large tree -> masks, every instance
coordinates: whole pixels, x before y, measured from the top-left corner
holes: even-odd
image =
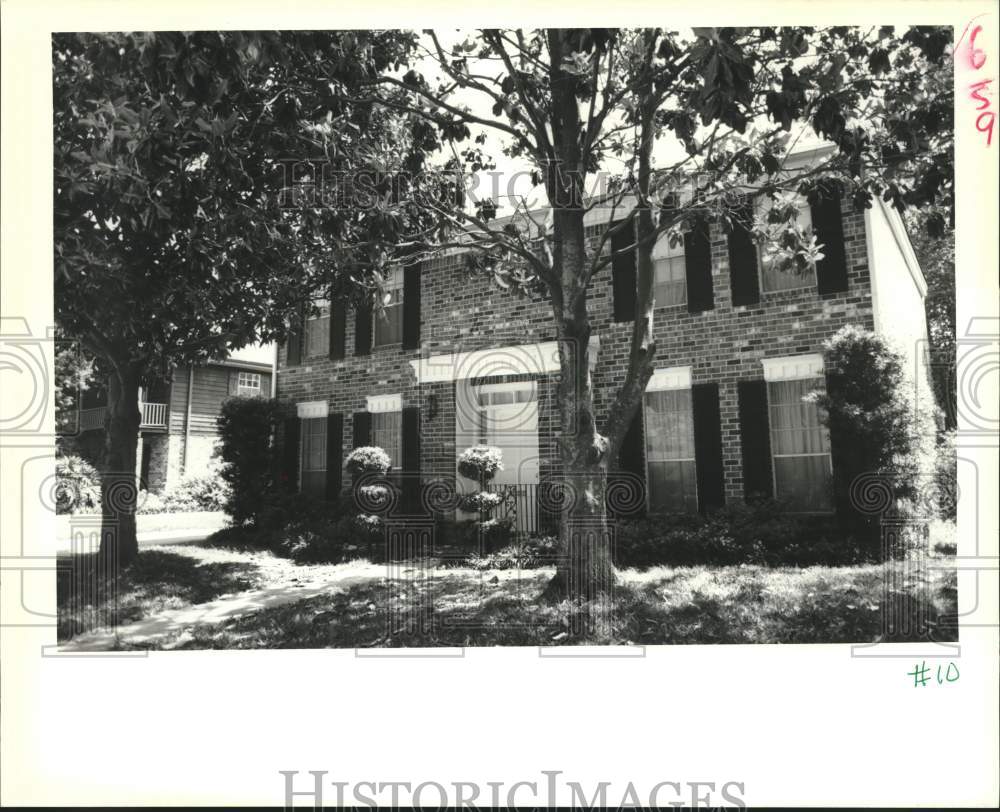
[[[613,580],[605,504],[608,477],[652,373],[655,351],[652,245],[665,233],[714,217],[730,228],[746,199],[733,193],[774,196],[788,189],[811,196],[849,191],[857,207],[868,207],[877,194],[899,209],[949,197],[951,185],[951,90],[934,85],[929,67],[946,61],[951,32],[937,28],[863,30],[842,27],[819,30],[800,28],[713,28],[684,33],[662,29],[482,29],[452,43],[434,31],[424,31],[406,70],[383,70],[356,99],[407,115],[412,127],[424,127],[452,145],[448,169],[472,171],[491,165],[490,145],[500,145],[508,160],[523,162],[543,189],[552,219],[540,224],[526,205],[518,205],[512,218],[495,219],[496,201],[424,195],[421,202],[441,215],[433,230],[410,231],[404,241],[408,250],[429,254],[458,245],[469,249],[470,264],[494,275],[504,286],[540,288],[550,303],[559,350],[560,471],[565,486],[560,535],[562,558],[552,589],[579,598],[599,597]],[[608,410],[598,415],[589,373],[592,329],[589,295],[594,274],[630,250],[637,255],[636,311],[625,378]],[[783,247],[781,263],[791,273],[816,260],[822,253],[813,236],[794,227],[794,206],[772,206],[771,223],[755,223],[755,229],[776,231]],[[836,147],[830,156],[804,173],[784,173],[782,160],[806,129]],[[596,250],[587,250],[583,217],[598,205],[605,212]],[[680,177],[694,180],[690,193],[665,198]],[[599,171],[608,181],[596,198],[587,191]],[[656,147],[659,139],[674,140],[678,157]]]
[[[357,245],[391,245],[406,220],[404,211],[387,218],[384,206],[361,209],[347,202],[288,199],[289,175],[316,180],[321,170],[335,187],[337,174],[373,165],[382,173],[398,170],[410,157],[408,141],[393,112],[367,104],[349,104],[345,87],[390,67],[414,38],[403,32],[175,33],[56,34],[53,39],[55,206],[55,294],[57,323],[69,338],[79,340],[107,372],[107,459],[102,495],[106,525],[101,552],[125,566],[137,553],[134,511],[139,388],[147,379],[165,377],[174,366],[222,357],[231,349],[282,336],[305,302],[324,295],[367,295],[378,286],[382,254],[359,259]],[[337,246],[354,246],[348,257]]]

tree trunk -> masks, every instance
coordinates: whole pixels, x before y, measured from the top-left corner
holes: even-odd
[[[136,370],[126,366],[121,366],[110,374],[108,384],[108,400],[106,420],[106,469],[102,476],[102,521],[100,555],[102,565],[108,572],[115,573],[121,568],[128,566],[138,555],[135,512],[137,499],[136,468],[138,435],[141,419],[138,402],[139,376]]]
[[[558,394],[561,430],[559,441],[563,486],[559,535],[560,557],[556,575],[548,590],[550,596],[569,599],[575,603],[606,601],[614,581],[605,497],[609,456],[607,439],[597,431],[590,367],[590,328],[586,300],[586,285],[580,285],[587,259],[585,248],[582,208],[555,212],[554,264],[561,272],[563,297],[553,297],[558,332],[560,360]]]

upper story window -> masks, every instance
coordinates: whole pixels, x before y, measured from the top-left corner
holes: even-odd
[[[781,269],[779,259],[783,251],[780,239],[782,225],[776,224],[769,229],[771,233],[770,238],[765,240],[758,245],[761,273],[761,287],[764,292],[816,287],[816,269],[814,265],[801,272],[790,269]],[[802,232],[812,233],[813,229],[811,210],[805,198],[795,195],[794,200],[797,206],[796,226]],[[758,218],[766,224],[768,214],[777,202],[765,196],[759,199],[757,205]]]
[[[654,269],[654,298],[657,306],[664,306],[685,304],[687,300],[685,245],[682,238],[675,245],[671,247],[668,233],[664,233],[657,241],[653,248],[652,257]]]
[[[402,267],[397,265],[393,267],[386,282],[382,311],[376,314],[374,321],[374,347],[401,344],[403,333],[403,272]]]
[[[303,356],[307,357],[326,356],[329,352],[329,344],[331,320],[329,301],[318,302],[319,314],[315,316],[311,316],[306,320],[304,333]]]
[[[824,378],[820,374],[813,377],[804,377],[787,380],[767,380],[767,392],[775,497],[787,503],[790,510],[802,512],[832,512],[832,462],[828,432],[821,420],[819,406],[804,398],[811,392],[824,387]]]
[[[238,372],[237,389],[237,395],[242,396],[259,396],[261,393],[261,375],[258,373],[244,372]]]

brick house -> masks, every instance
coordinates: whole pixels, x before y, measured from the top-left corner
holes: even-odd
[[[216,422],[223,400],[234,395],[272,397],[274,345],[250,347],[234,352],[224,361],[183,367],[173,370],[170,380],[140,388],[140,408],[142,416],[137,457],[137,474],[147,490],[158,493],[175,484],[186,474],[204,472],[210,463],[218,437]],[[84,393],[80,417],[80,430],[84,448],[89,447],[87,433],[103,429],[105,410],[102,391]]]
[[[656,246],[655,370],[641,411],[628,433],[617,465],[644,483],[641,501],[649,513],[709,510],[751,496],[776,496],[798,512],[833,513],[831,478],[836,455],[815,406],[801,402],[802,395],[825,384],[821,343],[844,325],[853,324],[890,335],[904,352],[921,388],[929,385],[919,356],[926,331],[923,303],[926,286],[898,214],[877,199],[870,210],[855,211],[849,198],[812,205],[800,200],[800,223],[813,226],[826,256],[809,272],[798,276],[772,268],[766,247],[755,245],[745,229],[726,235],[719,223],[686,235],[683,244],[672,248],[664,236]],[[335,497],[346,486],[341,465],[352,447],[369,444],[385,447],[397,469],[469,488],[456,471],[456,456],[466,447],[481,441],[503,448],[506,467],[495,482],[517,489],[519,521],[538,517],[537,488],[558,466],[555,378],[559,368],[551,306],[539,296],[520,297],[467,274],[458,251],[398,270],[384,314],[333,304],[311,319],[278,351],[277,398],[295,404],[297,417],[285,423],[285,472],[304,491]],[[592,371],[598,415],[605,413],[624,375],[635,303],[635,257],[623,256],[597,274],[590,285],[590,310],[597,353]],[[604,227],[606,212],[597,212],[586,232],[592,242]]]

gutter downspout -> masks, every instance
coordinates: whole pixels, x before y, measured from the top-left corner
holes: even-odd
[[[193,378],[194,364],[189,365],[188,385],[183,452],[183,459],[181,467],[181,475],[185,473],[188,460],[190,429],[190,424],[192,412],[193,390]]]
[[[271,366],[272,370],[270,390],[270,395],[271,399],[276,398],[277,388],[278,360],[278,355],[277,344],[275,341],[274,350],[272,354]]]

